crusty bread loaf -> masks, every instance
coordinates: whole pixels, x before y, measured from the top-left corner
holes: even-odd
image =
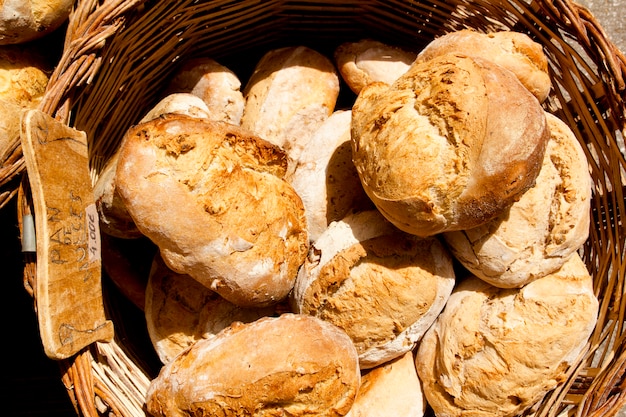
[[[256,65],[253,72],[245,86],[244,95],[246,101],[241,122],[241,126],[285,150],[289,159],[289,172],[313,133],[333,112],[339,95],[339,77],[332,61],[324,55],[310,48],[303,46],[276,48],[265,53]]]
[[[184,350],[200,339],[212,337],[235,322],[251,322],[274,313],[274,307],[256,308],[244,308],[236,306],[187,275],[174,272],[165,265],[160,255],[156,254],[153,260],[145,291],[145,316],[149,336],[157,354],[164,364],[168,363]]]
[[[508,209],[490,222],[472,229],[445,233],[444,238],[455,257],[475,275],[495,286],[509,288],[520,287],[535,279],[559,269],[568,258],[583,245],[589,235],[590,207],[592,183],[587,160],[583,149],[569,126],[554,115],[546,113],[549,129],[551,135],[536,184]]]
[[[426,409],[426,403],[415,367],[413,352],[411,351],[396,359],[371,370],[362,376],[360,388],[355,402],[346,417],[423,417]]]
[[[133,239],[143,235],[136,226],[117,190],[116,176],[119,152],[116,152],[106,163],[100,172],[94,186],[94,198],[99,217],[100,228],[102,232],[115,237]],[[146,122],[165,114],[175,113],[187,115],[193,117],[208,118],[208,108],[200,98],[189,93],[173,93],[159,100],[144,116],[140,122]]]
[[[524,86],[542,103],[547,97],[551,88],[551,81],[548,69],[548,61],[542,49],[542,45],[534,41],[527,35],[520,32],[510,31],[498,31],[487,33],[482,33],[469,29],[466,29],[448,33],[433,40],[420,52],[417,58],[418,61],[427,60],[435,56],[447,53],[462,53],[467,55],[480,57],[491,61],[513,72]]]
[[[74,0],[8,0],[0,2],[0,45],[20,44],[43,37],[60,27],[68,18],[74,4]]]
[[[383,83],[369,84],[358,96],[352,109],[352,127],[353,159],[365,191],[383,214],[400,229],[421,236],[428,236],[447,231],[468,229],[483,224],[498,215],[532,186],[539,172],[549,135],[544,112],[539,103],[511,72],[483,59],[447,53],[415,64],[391,86]]]
[[[165,95],[169,95],[173,93],[190,93],[202,99],[206,103],[210,120],[219,120],[238,125],[241,120],[245,103],[241,87],[241,82],[236,74],[230,69],[211,58],[201,57],[185,61],[169,80]]]
[[[437,238],[422,238],[402,232],[391,224],[376,209],[364,212],[350,214],[340,221],[333,222],[311,247],[310,255],[300,270],[291,298],[294,311],[319,317],[345,330],[353,341],[359,353],[360,367],[364,369],[375,367],[400,356],[412,349],[443,308],[455,284],[455,277],[451,256]]]
[[[139,230],[158,246],[165,262],[172,270],[189,275],[237,305],[258,306],[276,303],[287,296],[295,281],[297,271],[308,251],[308,238],[302,201],[293,189],[283,178],[286,168],[286,158],[281,149],[237,126],[227,123],[168,113],[159,118],[131,127],[122,141],[116,174],[118,192]]]
[[[304,315],[284,314],[276,318],[264,318],[248,324],[233,325],[209,339],[201,339],[164,367],[150,385],[146,397],[146,409],[154,417],[180,417],[192,415],[233,417],[238,416],[262,417],[279,416],[302,416],[337,417],[346,415],[353,403],[360,383],[360,373],[355,349],[349,338],[339,329],[314,317]]]
[[[390,85],[409,68],[417,56],[416,52],[393,45],[386,44],[377,40],[367,38],[356,41],[344,42],[337,47],[334,52],[334,57],[337,68],[342,78],[350,89],[357,95],[367,85],[373,82],[384,82]]]
[[[519,415],[541,399],[549,391],[565,381],[568,369],[579,356],[594,328],[598,312],[598,302],[594,295],[591,277],[579,256],[575,254],[556,272],[536,280],[519,289],[499,289],[473,276],[458,284],[444,310],[420,342],[416,357],[416,365],[427,401],[437,415],[450,417],[477,416],[510,417]]]
[[[347,110],[336,110],[313,134],[308,145],[300,155],[293,172],[287,179],[302,199],[305,209],[310,241],[315,241],[331,222],[344,218],[351,211],[375,208],[364,191],[353,163],[350,139],[351,111]]]

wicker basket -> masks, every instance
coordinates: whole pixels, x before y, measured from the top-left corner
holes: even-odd
[[[601,304],[600,317],[583,355],[569,371],[567,380],[543,399],[529,414],[548,416],[564,414],[583,416],[614,416],[626,403],[626,296],[626,228],[625,221],[626,162],[624,144],[626,112],[624,103],[626,59],[613,45],[589,11],[567,0],[452,0],[428,2],[424,0],[277,1],[191,0],[80,0],[70,18],[63,54],[53,75],[40,109],[63,123],[87,133],[93,178],[116,148],[125,130],[142,116],[158,99],[163,82],[183,58],[205,55],[218,59],[244,78],[262,52],[277,46],[305,44],[327,54],[340,42],[368,37],[416,49],[442,33],[469,27],[481,31],[509,29],[525,33],[544,46],[553,79],[553,90],[544,107],[569,123],[586,150],[594,181],[590,238],[582,250],[585,261],[594,278],[595,290]],[[145,416],[143,398],[150,380],[159,369],[145,334],[141,314],[126,305],[120,294],[103,279],[106,310],[115,324],[116,336],[112,343],[94,343],[72,357],[62,361],[62,379],[79,415]],[[27,180],[23,180],[18,193],[18,221],[32,209]],[[36,254],[25,259],[24,282],[27,289],[34,289]],[[15,176],[24,170],[19,146],[3,166]]]

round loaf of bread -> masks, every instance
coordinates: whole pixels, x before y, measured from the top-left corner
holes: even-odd
[[[532,40],[528,35],[513,31],[498,31],[487,33],[481,33],[474,30],[466,29],[446,34],[434,39],[419,54],[416,60],[421,61],[430,59],[435,56],[448,53],[459,53],[483,58],[491,61],[513,72],[524,86],[542,103],[547,97],[551,88],[551,81],[548,71],[548,61],[543,51],[542,45]]]
[[[294,46],[271,50],[264,54],[256,65],[244,88],[245,106],[241,122],[241,126],[285,150],[289,159],[289,172],[314,132],[333,112],[339,95],[339,77],[332,61],[324,55],[310,48],[303,46]]]
[[[352,152],[350,138],[351,110],[337,110],[313,133],[308,145],[301,153],[294,171],[287,179],[301,198],[304,204],[310,241],[314,242],[332,221],[341,220],[351,211],[375,208],[364,191],[352,160]]]
[[[369,371],[362,376],[360,388],[355,402],[346,417],[423,417],[426,409],[426,403],[416,370],[413,353],[409,351],[402,356]]]
[[[339,72],[346,84],[355,94],[359,94],[365,86],[373,82],[383,82],[390,84],[406,72],[417,57],[417,53],[397,46],[386,44],[380,41],[371,39],[362,39],[358,41],[341,43],[334,51],[334,58]]]
[[[369,84],[358,96],[352,109],[352,129],[353,159],[365,191],[384,216],[402,230],[421,236],[428,236],[447,231],[468,229],[485,223],[501,213],[533,185],[540,169],[549,135],[544,111],[538,102],[510,71],[483,59],[447,53],[415,64],[391,86],[381,83]]]
[[[139,230],[158,246],[166,264],[174,271],[189,275],[233,303],[243,306],[259,306],[273,304],[285,298],[293,286],[297,272],[308,252],[308,237],[303,204],[293,187],[284,180],[287,159],[281,149],[237,126],[227,123],[175,114],[168,114],[130,128],[122,141],[116,175],[118,192]]]
[[[436,415],[453,417],[476,416],[510,417],[520,415],[542,398],[549,391],[566,380],[568,369],[578,358],[594,328],[598,312],[598,302],[594,295],[591,277],[579,256],[575,253],[558,271],[536,280],[519,289],[503,289],[495,287],[473,276],[460,283],[455,289],[442,313],[420,342],[416,357],[416,366],[428,404],[432,407]]]
[[[559,269],[568,258],[583,245],[589,235],[590,209],[592,182],[586,157],[583,149],[568,125],[554,115],[546,113],[547,120],[551,135],[536,184],[500,215],[486,224],[467,230],[444,233],[444,238],[454,256],[475,275],[493,285],[506,288],[520,287],[535,279]]]
[[[300,270],[292,295],[292,307],[296,312],[316,316],[341,328],[350,336],[358,351],[361,369],[375,367],[398,357],[411,350],[442,310],[455,284],[455,275],[451,256],[437,238],[422,238],[402,232],[390,223],[376,209],[348,215],[341,221],[333,222],[312,246],[309,256]]]
[[[178,274],[167,267],[158,253],[153,260],[145,292],[145,315],[148,334],[158,356],[164,364],[168,363],[199,339],[212,337],[235,322],[249,323],[274,313],[274,307],[256,308],[245,308],[234,305],[186,274]]]
[[[101,231],[113,237],[133,239],[143,235],[136,226],[117,190],[116,179],[117,165],[120,152],[116,152],[106,163],[100,172],[94,186],[94,198],[99,217]],[[209,118],[208,109],[205,103],[199,98],[189,93],[172,93],[163,98],[146,113],[140,122],[146,122],[162,115],[171,113],[184,114],[192,117]]]
[[[337,417],[344,416],[353,404],[360,384],[360,372],[355,348],[345,333],[330,324],[314,317],[287,313],[275,318],[264,318],[248,324],[233,325],[211,338],[198,341],[165,366],[149,386],[146,397],[146,409],[153,417],[180,417],[192,415],[234,417],[304,416]]]
[[[0,45],[19,44],[43,37],[61,26],[68,18],[74,4],[74,0],[5,0],[0,3]]]
[[[241,82],[236,74],[230,69],[211,58],[201,57],[185,61],[169,80],[165,95],[176,93],[190,93],[205,101],[210,120],[219,120],[238,125],[240,124],[245,102],[241,88]]]

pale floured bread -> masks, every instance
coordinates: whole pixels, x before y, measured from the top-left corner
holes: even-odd
[[[540,169],[549,135],[544,112],[536,98],[509,71],[486,60],[448,53],[423,62],[417,62],[391,86],[383,83],[369,84],[358,96],[352,109],[352,127],[353,159],[365,191],[383,214],[400,229],[421,236],[428,236],[447,231],[468,229],[489,221],[508,207],[533,185]]]
[[[286,168],[286,158],[281,149],[235,125],[176,114],[168,114],[129,128],[122,142],[116,175],[118,192],[139,230],[158,246],[165,262],[172,270],[189,275],[237,305],[254,306],[273,304],[285,298],[295,282],[297,272],[308,251],[308,238],[303,204],[296,192],[283,178]]]
[[[212,337],[235,322],[247,323],[274,314],[274,307],[256,308],[245,308],[236,306],[187,275],[174,272],[166,266],[158,253],[153,260],[145,292],[145,315],[148,334],[158,356],[163,363],[168,363],[184,350],[200,339]]]
[[[426,404],[419,379],[416,371],[413,352],[411,351],[396,359],[371,370],[362,376],[360,388],[355,402],[346,417],[424,417]]]
[[[400,231],[375,210],[347,215],[342,221],[332,222],[328,228],[313,244],[308,258],[300,270],[291,298],[293,311],[316,316],[341,328],[351,337],[359,353],[360,367],[364,369],[375,367],[400,356],[412,349],[443,308],[455,284],[455,275],[451,256],[437,238],[421,238]]]
[[[554,115],[546,113],[549,128],[551,133],[541,169],[535,185],[507,210],[490,222],[472,229],[445,233],[444,238],[455,257],[475,275],[493,285],[507,288],[520,287],[535,279],[559,269],[568,258],[583,245],[589,235],[590,209],[592,182],[586,157],[583,149],[568,125]]]
[[[43,37],[60,27],[68,18],[74,5],[74,0],[3,0],[0,4],[0,45],[20,44]]]
[[[211,58],[203,57],[188,60],[173,74],[166,89],[166,95],[174,93],[190,93],[200,98],[206,103],[210,119],[219,120],[238,125],[241,120],[245,103],[240,80],[232,70]]]
[[[285,150],[289,158],[291,171],[292,161],[296,161],[313,133],[333,112],[339,95],[339,77],[332,61],[323,54],[304,46],[295,46],[271,50],[262,56],[245,86],[244,95],[246,102],[241,122],[241,126]]]
[[[116,152],[106,163],[100,172],[94,186],[94,199],[99,216],[100,228],[102,232],[115,237],[131,239],[139,237],[143,235],[136,226],[117,190],[116,175],[119,152]],[[173,113],[187,115],[191,117],[208,118],[208,108],[200,98],[188,93],[174,93],[165,97],[155,104],[142,118],[140,122],[146,122],[165,114]]]
[[[209,339],[201,339],[164,367],[151,383],[146,394],[146,407],[150,415],[157,417],[180,417],[192,415],[233,417],[238,416],[262,417],[277,416],[302,416],[337,417],[344,416],[353,404],[360,382],[360,371],[354,346],[344,332],[328,323],[311,316],[291,314],[284,314],[276,318],[267,317],[248,324],[233,325]]]
[[[417,57],[417,53],[394,45],[390,45],[374,39],[362,39],[357,41],[341,43],[334,51],[334,57],[339,73],[346,84],[355,94],[359,94],[365,86],[373,82],[383,82],[391,84],[408,69]]]
[[[486,59],[504,67],[513,72],[524,86],[542,103],[547,97],[551,88],[551,82],[548,70],[548,60],[543,51],[542,45],[532,40],[528,35],[513,31],[498,31],[487,33],[482,33],[468,29],[448,33],[434,39],[419,53],[417,60],[428,60],[435,56],[447,53],[461,53]]]
[[[364,191],[353,163],[350,139],[351,110],[336,110],[313,134],[308,145],[300,155],[293,173],[287,178],[303,201],[306,215],[310,240],[314,242],[332,221],[340,220],[351,211],[374,207]]]
[[[519,415],[538,401],[550,390],[565,382],[568,369],[582,352],[597,320],[598,302],[594,295],[591,277],[579,256],[575,254],[556,272],[536,280],[519,289],[499,289],[473,276],[458,285],[438,319],[424,336],[417,349],[416,364],[427,402],[438,416],[483,416],[506,417]]]

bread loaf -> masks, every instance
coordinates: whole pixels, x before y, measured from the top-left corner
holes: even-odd
[[[192,415],[233,417],[238,416],[264,417],[275,416],[306,416],[335,417],[344,416],[353,404],[360,382],[360,373],[355,349],[350,340],[341,330],[321,320],[305,315],[284,314],[276,318],[264,318],[248,324],[233,325],[209,339],[200,340],[163,367],[157,378],[150,383],[146,398],[146,409],[154,417],[179,417]]]
[[[293,172],[287,179],[301,198],[304,204],[310,241],[314,242],[332,221],[341,220],[351,211],[356,210],[373,209],[374,207],[364,191],[352,160],[352,152],[350,140],[351,110],[337,110],[313,133],[308,145],[301,153]]]
[[[145,292],[145,316],[149,336],[157,354],[164,364],[169,363],[181,352],[200,339],[212,337],[235,322],[251,322],[274,313],[274,307],[256,308],[244,308],[236,306],[187,275],[177,273],[169,269],[157,253],[153,260]]]
[[[333,112],[339,95],[339,77],[332,61],[321,53],[304,46],[280,48],[268,51],[256,65],[253,72],[245,86],[244,95],[246,101],[241,122],[241,126],[285,150],[289,160],[289,172],[313,133]]]
[[[341,328],[350,336],[357,349],[361,368],[366,369],[374,367],[396,358],[412,349],[443,308],[454,286],[455,278],[451,256],[437,238],[421,238],[402,232],[391,224],[376,210],[347,215],[342,221],[333,222],[312,246],[309,256],[300,270],[292,295],[293,308],[295,312],[316,316]]]
[[[157,245],[166,264],[176,272],[189,275],[239,306],[262,306],[275,303],[286,297],[295,282],[297,270],[303,262],[308,249],[308,238],[302,200],[284,179],[287,158],[279,148],[235,125],[176,114],[169,114],[129,128],[122,142],[116,175],[118,191],[139,230]]]
[[[74,0],[5,0],[0,3],[0,45],[19,44],[43,37],[60,27],[68,18],[74,4]]]
[[[459,284],[449,299],[444,310],[420,342],[416,357],[416,365],[427,402],[438,416],[479,416],[510,417],[520,415],[543,397],[546,393],[565,381],[568,369],[577,359],[593,330],[598,315],[598,302],[594,295],[591,277],[579,256],[575,253],[558,271],[536,280],[519,289],[500,289],[472,276]]]
[[[423,62],[417,62],[391,86],[383,83],[369,84],[358,96],[352,109],[352,129],[353,159],[365,191],[385,217],[400,229],[416,235],[427,236],[447,231],[468,229],[483,224],[498,215],[532,186],[539,172],[549,135],[544,112],[539,103],[511,72],[486,60],[448,53]]]
[[[366,38],[356,41],[344,42],[337,47],[334,52],[334,57],[339,73],[346,84],[355,94],[359,94],[365,86],[373,82],[384,82],[390,85],[405,72],[417,57],[417,53],[397,46],[386,44],[380,41]]]
[[[102,232],[114,237],[132,239],[143,235],[136,226],[117,190],[116,176],[119,152],[116,152],[106,163],[100,172],[94,186],[94,198],[99,217],[100,228]],[[172,93],[159,101],[142,117],[141,122],[146,122],[162,115],[171,113],[184,114],[193,117],[208,118],[208,108],[200,98],[189,93]]]
[[[245,103],[241,87],[241,82],[236,74],[230,69],[211,58],[203,57],[186,60],[169,80],[165,95],[176,93],[190,93],[202,99],[206,103],[210,120],[219,120],[238,125],[241,120]]]
[[[410,351],[398,358],[371,370],[362,376],[359,392],[353,405],[346,417],[424,417],[426,404],[419,379],[416,371],[413,352]]]
[[[548,61],[543,51],[542,45],[532,40],[528,35],[513,31],[496,31],[488,33],[481,33],[474,30],[465,29],[448,33],[433,40],[419,53],[417,60],[421,61],[430,59],[435,56],[447,53],[459,53],[484,58],[513,72],[523,85],[542,103],[547,97],[551,88],[551,81],[548,69]]]
[[[513,203],[511,207],[490,222],[472,229],[445,233],[444,238],[455,257],[475,275],[495,286],[507,288],[520,287],[535,279],[559,269],[568,258],[583,245],[589,235],[590,209],[592,182],[586,157],[584,151],[571,129],[561,120],[552,114],[546,113],[550,133],[550,137],[541,170],[534,186],[521,196],[520,200]]]

